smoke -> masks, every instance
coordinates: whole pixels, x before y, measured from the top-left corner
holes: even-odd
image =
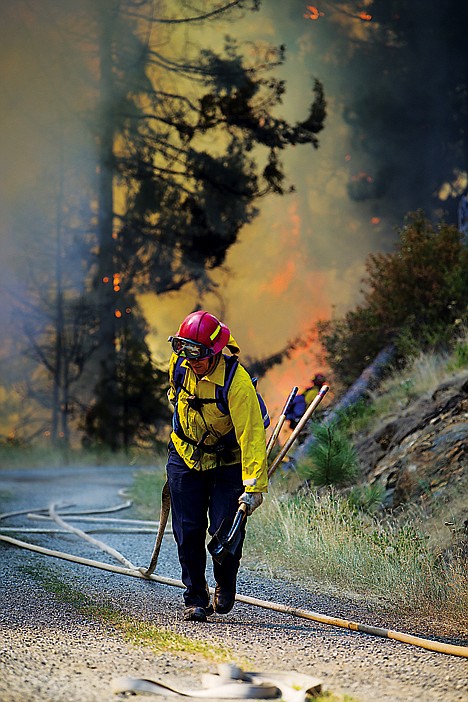
[[[201,299],[193,286],[158,298],[143,296],[140,302],[153,330],[148,339],[158,364],[165,364],[169,354],[168,335],[175,332],[182,318],[199,304],[224,318],[246,356],[261,358],[280,350],[297,337],[307,340],[282,367],[273,368],[261,382],[261,390],[273,411],[281,406],[292,385],[305,385],[317,371],[327,371],[318,345],[308,334],[318,320],[342,314],[359,300],[365,257],[371,252],[391,248],[406,211],[420,207],[450,215],[453,199],[466,184],[466,167],[457,130],[466,125],[466,84],[459,80],[458,102],[448,88],[450,66],[457,77],[463,75],[466,51],[460,51],[462,27],[466,26],[467,10],[461,7],[451,18],[456,3],[404,2],[405,20],[414,33],[404,53],[396,45],[378,52],[374,46],[381,24],[357,17],[354,3],[320,2],[315,14],[303,0],[264,0],[260,11],[241,20],[191,27],[184,40],[215,49],[229,33],[254,49],[256,41],[286,45],[286,64],[277,71],[288,86],[278,115],[294,123],[304,120],[311,101],[314,77],[324,83],[328,114],[318,150],[299,146],[284,153],[283,160],[294,194],[263,200],[259,217],[242,231],[239,242],[230,249],[224,267],[215,273],[216,290]],[[67,232],[69,275],[82,254],[75,248],[93,230],[90,205],[96,158],[88,117],[93,95],[91,50],[86,56],[74,46],[75,39],[85,28],[83,17],[93,2],[64,0],[43,0],[38,7],[23,0],[3,3],[0,12],[0,50],[2,73],[0,180],[0,283],[20,296],[31,281],[31,252],[36,271],[50,269],[50,243],[57,226],[56,193],[63,187],[63,208],[72,223],[87,222],[87,231]],[[7,328],[10,317],[5,303],[0,310],[1,328]],[[368,0],[362,7],[371,15],[378,4]],[[438,198],[441,191],[448,193],[446,201]]]
[[[337,24],[305,20],[306,3],[296,2],[269,2],[263,4],[261,12],[236,29],[246,41],[269,42],[286,45],[286,64],[278,72],[286,82],[286,94],[278,114],[294,123],[303,120],[311,100],[314,77],[320,79],[325,87],[328,114],[318,150],[298,147],[285,153],[283,159],[289,181],[296,188],[294,193],[280,198],[271,196],[263,204],[259,217],[242,232],[239,242],[228,252],[225,269],[216,273],[219,295],[205,295],[201,300],[194,289],[188,288],[180,295],[144,301],[145,311],[159,332],[149,339],[160,360],[167,354],[165,338],[175,331],[181,319],[199,305],[219,314],[230,327],[241,347],[242,356],[261,358],[280,350],[297,338],[307,339],[305,346],[297,349],[280,367],[273,368],[261,382],[261,388],[271,408],[279,410],[292,385],[305,386],[316,372],[327,370],[317,340],[309,335],[316,322],[344,312],[359,298],[364,259],[370,251],[381,249],[384,244],[386,227],[381,218],[377,218],[373,204],[354,201],[349,197],[348,186],[351,170],[349,161],[351,130],[343,115],[343,104],[339,91],[341,67],[331,51]]]
[[[389,4],[366,1],[358,11],[352,2],[319,2],[316,8],[299,0],[285,1],[264,2],[260,15],[242,26],[244,38],[286,45],[287,63],[280,72],[288,84],[281,115],[292,121],[300,121],[309,102],[313,77],[323,81],[329,111],[318,152],[298,148],[283,156],[287,172],[296,189],[295,194],[265,202],[260,217],[244,231],[240,242],[229,252],[225,274],[218,276],[223,305],[212,295],[201,301],[189,295],[179,309],[170,302],[172,331],[177,324],[173,314],[189,312],[195,302],[222,313],[248,355],[265,355],[283,348],[287,341],[305,335],[318,319],[340,315],[359,301],[365,258],[373,251],[391,250],[408,211],[423,208],[430,217],[456,223],[456,206],[467,185],[466,143],[468,54],[465,49],[468,10],[452,0],[443,5],[425,0]],[[317,370],[325,370],[318,346],[314,341],[262,380],[262,390],[270,403],[278,403],[292,384],[305,385]]]
[[[0,321],[2,336],[0,343],[0,433],[7,435],[25,413],[22,397],[25,386],[38,377],[32,346],[40,334],[47,333],[54,315],[51,299],[57,284],[56,262],[60,250],[62,286],[65,291],[82,288],[84,242],[91,228],[90,195],[96,160],[89,125],[86,120],[93,88],[89,81],[89,72],[76,45],[85,4],[45,0],[39,4],[18,0],[0,5],[0,56],[2,68],[2,93],[0,105],[0,121],[2,136],[0,151],[0,288],[1,292]],[[44,416],[40,404],[29,403],[27,413],[32,432],[39,426],[32,423],[36,411]]]
[[[16,281],[20,288],[25,281],[32,262],[35,270],[41,268],[40,251],[47,259],[43,266],[50,269],[51,242],[57,229],[57,211],[60,204],[69,224],[73,223],[76,210],[82,206],[83,184],[89,181],[95,162],[89,126],[85,120],[90,90],[87,75],[73,41],[72,27],[78,16],[71,12],[71,3],[43,2],[40,9],[30,8],[29,3],[19,1],[3,4],[0,15],[1,27],[2,99],[0,105],[2,140],[0,164],[0,210],[2,214],[0,246],[1,283]],[[70,269],[76,266],[75,251],[70,251]]]

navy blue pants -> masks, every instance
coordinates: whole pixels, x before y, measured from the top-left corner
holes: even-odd
[[[171,498],[172,524],[182,571],[182,581],[186,588],[184,595],[185,605],[207,607],[209,600],[206,585],[206,534],[214,535],[224,520],[228,528],[231,526],[238,508],[238,498],[244,491],[240,464],[225,466],[205,471],[194,470],[188,467],[170,444],[166,469]],[[245,521],[241,541],[235,553],[226,555],[222,565],[213,560],[213,572],[217,585],[226,590],[235,590],[237,573],[239,568],[245,534]]]

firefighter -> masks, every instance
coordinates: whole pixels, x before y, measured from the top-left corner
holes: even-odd
[[[304,396],[306,408],[307,409],[318,394],[320,390],[326,381],[325,376],[319,373],[314,376],[312,380],[312,385],[304,390]]]
[[[239,545],[233,554],[228,554],[221,564],[213,560],[213,572],[216,583],[212,605],[206,580],[206,530],[213,536],[222,523],[232,524],[240,503],[246,503],[248,516],[262,503],[268,485],[265,428],[258,396],[249,374],[236,358],[240,350],[226,325],[207,311],[196,311],[184,319],[176,335],[169,337],[173,352],[170,360],[168,397],[174,407],[172,430],[168,447],[167,476],[171,499],[173,533],[176,541],[184,586],[184,620],[203,621],[214,612],[227,614],[235,604],[236,582],[245,534],[245,520]],[[228,349],[231,355],[223,354]]]
[[[301,393],[296,396],[286,415],[291,430],[294,430],[305,412],[315,398],[326,381],[326,377],[318,372],[311,381],[312,385],[308,387]]]

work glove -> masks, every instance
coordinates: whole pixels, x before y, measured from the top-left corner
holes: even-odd
[[[246,515],[249,516],[253,513],[255,509],[261,505],[263,501],[263,494],[260,492],[244,492],[239,498],[239,504],[244,503],[247,507]]]

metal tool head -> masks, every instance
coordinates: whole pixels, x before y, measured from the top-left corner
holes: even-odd
[[[228,554],[234,554],[240,543],[242,536],[242,526],[246,516],[246,505],[242,503],[237,512],[231,527],[227,530],[224,521],[221,525],[210,541],[207,547],[212,557],[220,565]]]

